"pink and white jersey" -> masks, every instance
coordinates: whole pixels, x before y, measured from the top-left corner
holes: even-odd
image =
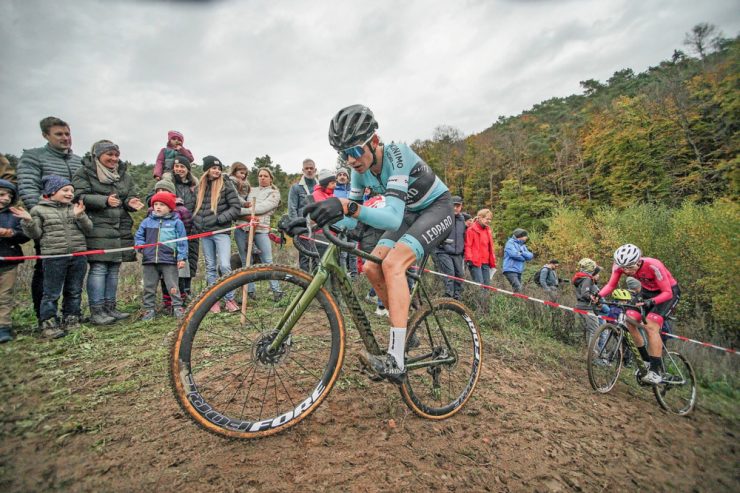
[[[653,299],[656,305],[669,300],[673,297],[672,287],[676,285],[677,282],[661,261],[653,258],[643,257],[641,260],[641,265],[637,272],[631,276],[639,280],[644,290],[651,291],[660,291],[660,294]],[[620,279],[624,272],[620,267],[613,265],[611,277],[606,285],[599,292],[600,297],[608,296],[617,286]]]

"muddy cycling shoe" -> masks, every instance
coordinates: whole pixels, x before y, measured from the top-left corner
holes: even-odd
[[[651,370],[650,369],[641,379],[642,382],[647,384],[656,385],[661,384],[663,381],[661,375]]]
[[[391,354],[377,355],[373,355],[364,350],[359,356],[364,365],[379,376],[395,384],[399,385],[405,382],[407,373],[405,369],[400,369],[397,364],[395,359]]]
[[[662,383],[667,384],[679,384],[683,382],[683,379],[679,376],[666,373],[661,373],[661,375]]]

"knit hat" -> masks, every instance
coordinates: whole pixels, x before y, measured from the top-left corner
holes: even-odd
[[[157,182],[156,183],[154,189],[155,191],[159,189],[164,189],[169,192],[173,194],[176,194],[176,190],[175,186],[173,182],[169,180],[161,180]]]
[[[152,196],[150,203],[153,206],[155,202],[160,202],[164,204],[169,207],[170,211],[174,210],[176,207],[176,196],[169,192],[158,192]]]
[[[589,258],[582,258],[578,263],[578,270],[589,273],[593,273],[597,266],[595,261]]]
[[[222,171],[224,167],[220,160],[214,156],[208,155],[203,158],[203,171],[206,171],[212,167],[218,166]]]
[[[328,186],[331,181],[336,181],[336,176],[334,171],[327,169],[321,169],[318,174],[318,178],[320,186],[324,187]]]
[[[11,202],[14,202],[17,194],[17,187],[11,182],[7,180],[1,179],[0,180],[0,189],[4,189],[8,190],[12,193]]]
[[[92,150],[92,154],[97,158],[106,153],[113,150],[120,153],[119,147],[114,143],[108,140],[102,140],[93,144]]]
[[[42,185],[43,195],[49,197],[55,194],[57,191],[66,186],[71,185],[71,181],[66,178],[56,175],[48,175],[43,177],[41,181]]]
[[[177,154],[174,159],[173,164],[181,164],[187,167],[188,170],[191,170],[191,161],[185,156],[181,154]]]
[[[516,228],[513,232],[513,236],[516,238],[521,238],[527,236],[529,236],[528,232],[524,229],[520,228]]]
[[[350,174],[348,168],[341,166],[343,167],[339,167],[336,171],[336,175],[340,175],[338,174],[342,173],[346,174],[349,178]]]
[[[168,132],[168,141],[173,139],[174,138],[178,138],[183,144],[184,142],[184,138],[183,134],[177,131],[173,130],[172,130]]]
[[[627,276],[625,281],[628,290],[637,292],[641,290],[642,286],[640,282],[640,281],[633,277],[629,276]]]
[[[451,201],[453,205],[456,204],[461,204],[463,203],[463,199],[459,196],[452,196]]]

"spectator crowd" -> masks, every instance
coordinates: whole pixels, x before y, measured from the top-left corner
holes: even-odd
[[[141,260],[143,284],[141,319],[150,321],[156,317],[157,287],[161,288],[163,308],[180,319],[191,293],[191,281],[197,272],[200,254],[204,259],[206,284],[211,285],[232,270],[232,232],[242,267],[247,264],[248,239],[252,237],[254,257],[262,263],[272,263],[274,236],[269,233],[273,216],[283,200],[269,168],[259,168],[255,181],[250,184],[248,167],[237,161],[227,168],[216,156],[208,155],[201,159],[203,174],[199,179],[192,173],[194,154],[186,147],[183,133],[169,130],[165,144],[157,153],[150,192],[138,191],[115,142],[108,140],[95,141],[84,159],[73,152],[70,125],[57,117],[46,117],[39,123],[45,146],[23,151],[15,172],[0,162],[0,257],[22,257],[21,245],[32,240],[35,254],[46,257],[35,262],[30,293],[42,338],[59,338],[82,323],[82,293],[85,288],[89,305],[89,322],[95,325],[108,325],[132,316],[118,307],[117,293],[121,263]],[[449,236],[432,255],[439,271],[452,277],[444,278],[444,295],[458,300],[462,297],[464,277],[488,286],[498,268],[491,225],[493,214],[490,209],[481,209],[473,216],[463,211],[463,198],[453,195],[454,223]],[[287,206],[289,218],[301,217],[308,203],[349,195],[350,171],[340,163],[335,169],[318,169],[314,160],[307,159],[302,162],[302,175],[288,191]],[[501,272],[515,293],[522,290],[524,266],[535,257],[527,247],[528,231],[517,227],[505,243]],[[13,340],[10,315],[14,303],[13,292],[20,260],[0,260],[0,343]],[[579,304],[591,301],[599,267],[589,259],[583,259],[573,280],[578,290]],[[537,272],[535,281],[553,300],[562,281],[557,277],[558,261],[553,258]],[[358,247],[369,252],[384,232],[365,226]],[[363,272],[356,256],[342,252],[341,265],[354,280]],[[210,309],[214,312],[240,310],[232,291]],[[298,253],[299,268],[309,272],[316,267],[316,258]],[[383,198],[366,189],[365,206],[381,206]],[[135,229],[132,213],[146,208],[147,216]],[[371,290],[367,298],[378,305],[376,315],[389,314]],[[294,238],[310,250],[324,251],[321,244]],[[271,286],[275,301],[283,296],[277,281]],[[74,255],[89,250],[100,251],[92,255]]]

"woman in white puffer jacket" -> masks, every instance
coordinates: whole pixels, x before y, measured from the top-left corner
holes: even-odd
[[[254,235],[254,246],[260,250],[259,256],[261,263],[272,264],[272,243],[269,237],[271,217],[279,206],[281,201],[279,189],[272,184],[274,179],[271,171],[267,168],[260,168],[258,174],[258,186],[251,189],[247,201],[254,207],[249,209],[241,209],[244,216],[254,213],[259,222]],[[280,290],[277,281],[270,281],[275,301],[279,300],[283,294]],[[251,283],[248,287],[248,297],[256,299],[255,287]]]

